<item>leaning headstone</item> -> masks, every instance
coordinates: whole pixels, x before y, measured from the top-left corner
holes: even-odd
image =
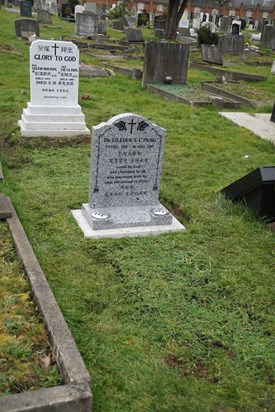
[[[15,33],[16,37],[20,38],[21,37],[28,37],[34,34],[38,37],[40,35],[39,24],[37,20],[31,19],[18,19],[14,21],[15,29]]]
[[[270,121],[274,123],[275,123],[275,102],[274,104],[271,116]]]
[[[98,32],[98,23],[99,17],[95,14],[90,12],[84,11],[83,13],[79,13],[76,15],[75,34],[76,36],[85,38],[97,36],[96,35]]]
[[[273,38],[275,41],[275,26],[271,25],[265,25],[263,28],[261,38],[260,46],[263,47],[271,48]]]
[[[52,24],[52,14],[48,11],[44,10],[40,10],[38,11],[37,12],[37,20],[39,23],[46,24]]]
[[[27,0],[21,0],[20,3],[20,15],[26,17],[32,17],[32,2]]]
[[[125,30],[126,36],[127,41],[130,43],[144,43],[144,39],[141,31],[142,30],[129,28]]]
[[[150,22],[150,17],[149,13],[145,12],[141,13],[139,13],[138,16],[137,22],[137,26],[148,26]]]
[[[22,137],[32,137],[41,136],[50,137],[84,135],[89,133],[85,123],[85,118],[78,103],[79,59],[79,52],[77,46],[71,42],[56,41],[50,40],[36,40],[31,44],[30,51],[30,88],[31,100],[23,111],[19,124]]]
[[[202,44],[201,47],[202,60],[209,63],[215,63],[213,64],[223,65],[223,63],[222,56],[217,46],[213,45],[210,45]]]
[[[82,205],[82,213],[86,220],[94,231],[124,228],[134,228],[141,227],[140,236],[146,227],[167,226],[172,230],[173,216],[159,201],[160,178],[161,174],[165,135],[165,129],[136,114],[126,113],[111,118],[108,122],[100,124],[92,128],[92,141],[89,196],[88,203]],[[181,226],[180,231],[185,229]],[[140,231],[136,230],[136,235]]]
[[[189,51],[189,45],[185,44],[179,44],[163,42],[162,43],[152,41],[150,42],[146,42],[144,56],[144,66],[142,84],[151,83],[164,83],[165,77],[168,76],[172,77],[173,84],[185,84],[187,80],[188,61]]]

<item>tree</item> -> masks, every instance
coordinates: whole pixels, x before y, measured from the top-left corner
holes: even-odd
[[[179,23],[187,4],[188,0],[169,0],[167,19],[166,27],[165,32],[165,39],[175,41],[177,36],[177,31]]]

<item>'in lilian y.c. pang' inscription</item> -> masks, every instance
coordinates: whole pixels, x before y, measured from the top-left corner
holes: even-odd
[[[90,204],[94,207],[100,207],[124,205],[139,205],[153,204],[158,201],[158,194],[160,174],[164,140],[164,134],[161,133],[162,129],[138,116],[129,115],[121,119],[115,119],[112,125],[107,125],[104,127],[94,131],[93,147],[92,152],[92,160],[93,166],[91,171],[92,181],[90,189]]]

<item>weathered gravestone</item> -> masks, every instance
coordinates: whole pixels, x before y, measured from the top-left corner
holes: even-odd
[[[270,121],[274,123],[275,123],[275,102],[274,104],[271,116]]]
[[[90,37],[95,37],[98,32],[98,23],[99,19],[97,15],[93,13],[85,11],[82,13],[78,13],[76,14],[75,35],[81,37],[87,38]]]
[[[92,128],[92,144],[89,195],[89,203],[82,205],[82,213],[93,230],[155,226],[170,225],[172,230],[173,215],[158,201],[165,135],[165,130],[136,114],[126,113],[111,118],[108,122],[100,124]]]
[[[32,4],[31,0],[30,1],[26,0],[21,0],[20,3],[20,15],[23,16],[28,17],[32,17]]]
[[[231,35],[233,34],[229,35],[219,36],[218,43],[218,48],[222,54],[241,54],[243,53],[244,45],[244,36],[242,35]]]
[[[150,22],[150,17],[149,13],[145,12],[141,13],[139,13],[138,16],[137,22],[137,26],[148,26]]]
[[[30,51],[30,88],[31,100],[23,111],[19,124],[22,137],[28,137],[43,136],[47,137],[64,136],[71,136],[89,134],[89,130],[86,127],[85,118],[78,103],[79,59],[79,52],[77,46],[71,42],[67,42],[47,40],[36,40],[31,44]]]
[[[263,28],[261,36],[260,46],[263,47],[272,48],[273,42],[274,40],[275,42],[275,26],[271,25],[265,25]]]
[[[145,47],[143,77],[142,81],[143,85],[147,83],[163,83],[166,76],[172,77],[173,84],[185,84],[187,79],[189,49],[189,45],[187,44],[160,43],[152,41],[146,43]]]
[[[127,41],[130,43],[144,43],[144,39],[141,30],[137,29],[129,28],[125,30],[126,36]]]
[[[17,37],[23,37],[27,38],[32,35],[34,34],[38,37],[40,35],[39,24],[37,20],[31,19],[18,19],[14,21],[16,38]]]
[[[38,11],[37,12],[37,20],[39,23],[46,24],[52,24],[52,15],[49,11],[45,10],[40,10]]]
[[[95,15],[97,12],[97,5],[96,3],[88,2],[87,2],[85,6],[85,11],[94,13]]]
[[[112,23],[112,27],[114,30],[118,30],[120,31],[124,30],[124,27],[125,23],[124,19],[120,19],[120,20],[115,21]]]
[[[220,25],[220,31],[223,33],[228,33],[229,31],[230,26],[232,21],[232,17],[228,16],[224,16],[221,18]]]
[[[201,47],[202,60],[209,63],[215,63],[213,64],[223,65],[223,63],[222,56],[217,46],[213,45],[210,45],[202,44]]]

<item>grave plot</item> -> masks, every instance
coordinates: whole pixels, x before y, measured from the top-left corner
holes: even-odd
[[[202,82],[202,86],[203,90],[213,93],[217,95],[240,103],[248,106],[255,107],[260,107],[268,104],[272,104],[274,99],[272,94],[268,92],[252,86],[243,81],[238,82],[228,81],[220,82],[222,81],[214,81],[208,82]]]

